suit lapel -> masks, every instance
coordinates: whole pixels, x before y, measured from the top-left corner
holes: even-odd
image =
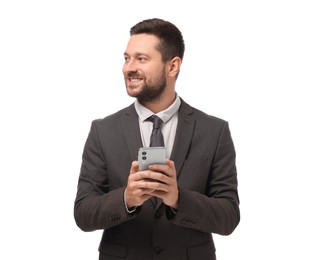
[[[186,103],[182,100],[181,106],[179,112],[178,118],[178,122],[175,139],[173,148],[171,156],[171,160],[174,161],[177,175],[177,179],[178,178],[183,164],[187,156],[193,135],[195,124],[195,120],[193,115],[192,108]]]
[[[123,130],[127,145],[129,151],[131,156],[132,160],[137,160],[138,153],[138,149],[143,146],[142,143],[139,126],[138,120],[138,116],[135,110],[134,104],[133,104],[123,111],[125,112],[124,113],[122,117],[122,122]]]

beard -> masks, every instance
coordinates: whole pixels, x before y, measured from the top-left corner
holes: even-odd
[[[151,80],[146,79],[144,84],[141,88],[139,92],[134,94],[128,92],[128,93],[131,97],[135,97],[141,104],[153,101],[159,99],[161,95],[164,91],[166,87],[165,69],[164,71],[164,68],[160,75],[158,75],[155,79]],[[139,73],[128,73],[125,78],[126,86],[127,90],[129,88],[127,85],[127,77],[139,77]]]

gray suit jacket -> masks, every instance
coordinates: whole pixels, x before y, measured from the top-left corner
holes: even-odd
[[[176,215],[159,200],[148,200],[132,214],[128,214],[124,205],[124,191],[132,161],[137,159],[138,150],[142,145],[138,122],[138,116],[133,105],[103,119],[93,121],[84,149],[80,176],[74,210],[74,215],[77,224],[83,231],[104,230],[99,248],[101,260],[119,259],[142,260],[160,259],[167,260],[185,260],[189,259],[202,260],[216,260],[214,244],[211,233],[226,235],[231,234],[238,224],[240,218],[237,188],[237,177],[235,161],[235,151],[228,125],[226,121],[208,115],[190,106],[183,101],[179,110],[179,117],[175,141],[170,160],[175,162],[179,188],[179,206]]]

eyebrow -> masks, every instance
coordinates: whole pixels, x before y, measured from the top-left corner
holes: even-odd
[[[148,54],[141,52],[136,52],[138,53],[134,53],[133,56],[145,56],[150,57]],[[131,56],[133,55],[130,55],[126,52],[124,52],[124,56]]]

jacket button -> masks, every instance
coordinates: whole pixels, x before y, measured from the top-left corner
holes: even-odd
[[[162,215],[161,211],[159,210],[158,209],[155,213],[155,218],[159,219]]]
[[[154,247],[154,253],[158,255],[159,254],[163,251],[162,250],[160,247]]]

